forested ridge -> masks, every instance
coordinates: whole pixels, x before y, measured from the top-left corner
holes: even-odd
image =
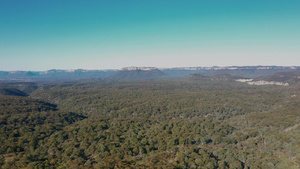
[[[87,82],[34,85],[35,89],[30,91],[29,96],[0,95],[0,167],[5,168],[210,168],[300,168],[300,88],[299,84],[288,86],[251,86],[245,83],[236,82],[225,75],[218,78],[210,79],[199,77],[179,80],[120,82]]]

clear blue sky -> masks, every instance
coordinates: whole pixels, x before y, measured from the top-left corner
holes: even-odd
[[[300,0],[294,0],[149,0],[5,0],[0,0],[0,70],[35,70],[62,69],[100,69],[119,68],[127,66],[185,67],[192,66],[266,65],[300,65]]]

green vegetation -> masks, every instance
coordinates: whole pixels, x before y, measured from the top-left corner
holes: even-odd
[[[0,167],[5,168],[210,168],[300,168],[300,93],[299,86],[250,86],[245,83],[236,82],[229,77],[223,76],[209,80],[200,76],[183,80],[123,82],[91,82],[36,85],[37,89],[31,92],[28,97],[0,95]]]

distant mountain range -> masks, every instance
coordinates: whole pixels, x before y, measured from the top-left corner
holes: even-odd
[[[256,78],[271,75],[275,73],[282,72],[295,71],[300,70],[300,66],[237,66],[219,67],[216,66],[212,67],[191,67],[169,68],[141,67],[127,67],[120,70],[115,69],[101,70],[86,70],[82,69],[72,70],[56,70],[56,69],[45,71],[0,71],[0,82],[62,82],[73,81],[92,80],[115,81],[142,80],[155,80],[173,78],[186,77],[192,74],[200,74],[206,76],[213,76],[217,75],[226,74],[233,76],[237,76],[247,78]]]
[[[105,79],[105,80],[112,81],[124,81],[141,80],[158,80],[167,77],[167,74],[166,74],[158,69],[159,68],[151,67],[126,67],[128,68],[124,68],[120,71],[119,71],[115,74]]]
[[[43,71],[0,71],[0,81],[11,82],[46,82],[44,81],[50,82],[69,81],[88,80],[99,80],[99,78],[102,78],[110,76],[118,72],[118,70],[86,70],[82,69],[72,70],[61,70],[51,69],[53,70]]]

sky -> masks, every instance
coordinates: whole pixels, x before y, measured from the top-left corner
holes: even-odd
[[[282,66],[300,66],[300,0],[294,0],[149,0],[5,0],[0,0],[0,70],[5,71],[23,70],[40,71],[52,69],[118,69],[129,66],[177,67],[234,66],[275,65]]]

